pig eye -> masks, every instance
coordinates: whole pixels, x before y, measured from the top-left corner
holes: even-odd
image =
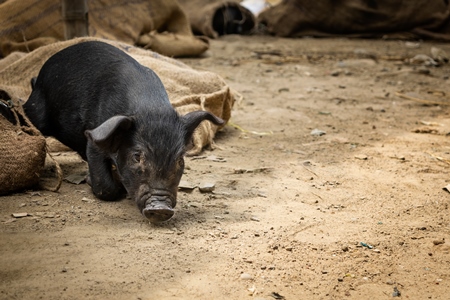
[[[133,160],[136,162],[140,162],[141,160],[141,152],[136,152],[134,153],[133,154]]]

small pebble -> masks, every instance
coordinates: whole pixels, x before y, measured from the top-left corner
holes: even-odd
[[[215,188],[215,183],[203,183],[199,185],[199,188],[200,192],[205,193],[211,193]]]
[[[197,208],[201,208],[202,206],[202,204],[198,202],[190,202],[187,204],[191,207]]]
[[[330,75],[336,77],[340,75],[341,71],[339,70],[335,70],[331,72]]]
[[[246,273],[242,273],[240,276],[240,279],[243,280],[252,280],[253,278],[250,274]]]
[[[192,190],[196,188],[196,185],[184,180],[181,180],[178,187],[181,190]]]
[[[256,292],[256,288],[257,287],[253,286],[247,289],[250,293],[250,297],[251,296]]]
[[[435,47],[431,47],[430,51],[431,53],[431,57],[435,60],[439,62],[448,62],[449,60],[449,58],[447,54],[443,49]]]
[[[309,133],[313,136],[322,136],[326,134],[326,132],[322,130],[316,129],[314,129]]]
[[[397,287],[392,288],[394,289],[393,294],[392,292],[392,297],[399,297],[401,296],[401,292],[397,289]]]
[[[27,215],[29,214],[25,212],[23,213],[14,213],[11,215],[15,218],[21,218],[29,216]]]
[[[84,202],[91,203],[93,203],[95,200],[85,197],[84,196],[81,200]]]
[[[355,158],[358,159],[363,160],[367,160],[368,159],[367,155],[361,154],[357,155],[355,155]]]
[[[426,67],[420,67],[417,69],[417,73],[422,74],[428,75],[432,72]]]
[[[373,246],[369,244],[362,242],[360,242],[360,245],[364,247],[366,247],[370,249],[373,249]]]

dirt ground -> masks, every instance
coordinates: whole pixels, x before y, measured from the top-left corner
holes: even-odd
[[[443,189],[449,183],[450,151],[449,64],[429,65],[418,54],[431,56],[432,46],[450,53],[450,44],[396,41],[332,39],[284,39],[265,36],[227,36],[211,42],[211,49],[205,57],[181,60],[196,69],[219,73],[232,88],[242,96],[235,106],[230,124],[216,136],[214,151],[206,150],[200,156],[187,158],[183,186],[215,184],[213,193],[202,193],[197,189],[180,189],[176,213],[173,219],[160,225],[152,225],[141,216],[135,204],[129,198],[116,202],[106,202],[95,199],[88,185],[64,182],[60,192],[31,191],[0,197],[0,299],[371,299],[448,299],[450,292],[450,193]],[[86,173],[87,166],[73,152],[57,152],[56,157],[61,163],[66,176]],[[11,214],[26,212],[28,217],[14,218]]]

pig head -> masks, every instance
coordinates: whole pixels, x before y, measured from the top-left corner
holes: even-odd
[[[224,125],[223,120],[205,111],[197,111],[181,116],[173,108],[163,85],[158,76],[151,70],[141,65],[130,56],[117,48],[103,42],[92,41],[76,44],[64,49],[49,58],[40,71],[37,79],[32,81],[33,90],[23,109],[31,121],[44,135],[52,136],[79,153],[88,163],[89,171],[88,181],[96,197],[105,200],[114,200],[122,198],[127,194],[135,201],[142,214],[152,222],[166,221],[173,216],[177,200],[177,190],[184,168],[184,154],[194,131],[201,122],[207,120],[216,125]]]
[[[184,157],[186,146],[189,142],[196,127],[205,119],[217,124],[224,122],[206,111],[191,112],[181,117],[174,111],[168,111],[161,115],[139,114],[132,116],[115,116],[109,119],[95,129],[84,131],[88,139],[87,146],[87,160],[89,165],[91,186],[94,193],[99,199],[113,200],[122,194],[122,186],[131,198],[135,200],[141,213],[152,222],[158,222],[168,220],[173,216],[175,207],[177,203],[177,189],[184,170]],[[113,171],[117,174],[116,178],[112,175]]]

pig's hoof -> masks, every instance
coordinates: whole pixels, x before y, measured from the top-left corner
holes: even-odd
[[[150,205],[152,204],[148,205],[143,209],[142,214],[152,223],[157,223],[169,220],[174,214],[174,210],[170,207],[166,205]]]

